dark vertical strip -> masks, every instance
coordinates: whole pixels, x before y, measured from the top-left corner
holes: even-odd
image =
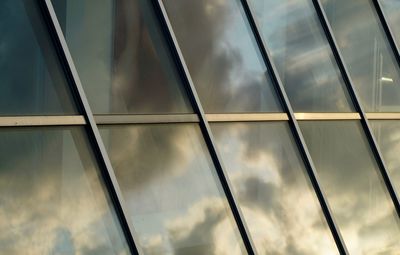
[[[236,222],[248,254],[255,254],[255,248],[251,239],[249,233],[242,216],[240,209],[237,205],[236,200],[231,190],[232,187],[228,178],[216,149],[214,139],[211,133],[210,127],[206,119],[204,112],[194,85],[180,49],[164,6],[162,0],[154,0],[154,6],[159,17],[162,28],[165,34],[175,60],[177,64],[178,70],[186,86],[187,91],[195,111],[199,117],[199,124],[206,143],[216,169],[219,178]]]
[[[38,1],[42,10],[46,22],[53,40],[62,65],[65,71],[66,77],[73,91],[77,96],[77,102],[81,109],[86,121],[88,136],[91,143],[102,173],[106,186],[108,190],[123,231],[132,254],[143,254],[135,244],[134,239],[134,231],[131,223],[129,219],[124,200],[123,200],[121,191],[118,184],[112,167],[106,151],[101,139],[99,131],[97,127],[82,86],[71,56],[61,28],[52,5],[51,0],[46,0],[44,1]]]
[[[381,5],[378,0],[370,0],[372,1],[374,5],[379,18],[387,38],[393,51],[398,65],[400,66],[400,51],[397,43],[400,43],[400,42],[397,42],[396,44],[395,36],[394,38],[393,33],[385,18],[384,12]]]
[[[242,3],[259,47],[264,61],[267,67],[270,71],[270,73],[265,75],[270,75],[274,81],[279,96],[282,102],[283,106],[289,117],[289,123],[296,142],[305,163],[308,174],[321,206],[326,219],[335,241],[340,254],[348,254],[347,249],[332,214],[330,207],[321,188],[315,168],[298,124],[281,80],[274,64],[261,34],[260,35],[260,30],[251,7],[246,0],[241,0]]]
[[[398,216],[400,216],[400,207],[399,200],[391,180],[388,174],[386,166],[381,153],[378,147],[365,113],[355,90],[346,66],[344,62],[338,47],[331,28],[325,13],[319,0],[313,0],[314,5],[330,45],[333,51],[334,56],[337,63],[341,72],[353,102],[356,109],[359,113],[361,117],[361,121],[364,131],[366,135],[372,151],[378,164],[383,180],[385,184],[396,209]]]

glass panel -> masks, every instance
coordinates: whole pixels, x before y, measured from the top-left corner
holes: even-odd
[[[253,240],[259,254],[338,254],[335,244],[323,215],[317,198],[309,181],[304,164],[296,148],[296,144],[291,137],[291,132],[286,122],[272,122],[266,123],[255,122],[251,123],[224,123],[212,124],[212,129],[227,172]]]
[[[398,47],[400,46],[400,26],[397,24],[400,24],[400,1],[398,0],[380,0],[381,6],[385,15],[386,22],[387,22],[390,27],[391,30]]]
[[[372,129],[375,135],[378,144],[380,148],[393,184],[398,193],[400,191],[400,160],[399,156],[400,148],[400,122],[396,120],[392,121],[384,120],[386,121],[370,121]]]
[[[67,42],[83,85],[94,113],[99,114],[149,114],[172,113],[187,113],[192,111],[174,64],[152,8],[151,1],[143,0],[100,0],[96,1],[86,0],[52,0],[65,34]]]
[[[89,144],[82,129],[77,127],[66,128],[1,128],[0,133],[0,249],[2,254],[42,254],[46,255],[65,254],[82,254],[116,255],[129,254],[129,250],[101,178],[96,164],[94,155],[89,151]]]
[[[132,221],[138,236],[137,244],[144,250],[145,254],[245,254],[245,250],[228,204],[225,198],[213,165],[205,144],[201,137],[200,129],[194,124],[148,124],[142,125],[127,126],[123,125],[101,127],[101,133],[107,148]]]
[[[263,61],[243,10],[237,0],[224,1],[206,0],[164,0],[165,5],[181,49],[205,111],[209,113],[236,112],[277,112],[282,110],[267,69]]]
[[[255,14],[259,21],[261,31],[283,83],[294,110],[298,112],[348,112],[354,110],[341,75],[336,63],[332,52],[312,3],[312,1],[306,0],[250,0],[254,7]]]
[[[61,66],[55,52],[54,47],[48,34],[47,28],[42,19],[42,15],[36,1],[10,0],[0,0],[0,47],[0,115],[51,115],[76,114],[77,110],[74,105],[72,97]]]
[[[373,5],[372,1],[360,0],[322,0],[323,4],[334,34],[355,87],[362,103],[366,111],[371,112],[385,112],[400,111],[400,71],[393,54]]]
[[[360,123],[356,121],[306,121],[300,123],[307,145],[319,175],[321,183],[331,207],[350,254],[360,255],[365,254],[397,254],[400,249],[400,236],[399,219],[383,182],[376,162],[365,137]]]

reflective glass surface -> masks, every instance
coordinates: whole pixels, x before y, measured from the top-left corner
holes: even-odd
[[[400,1],[398,0],[381,0],[379,1],[383,10],[384,16],[385,14],[385,19],[389,26],[391,30],[398,47],[400,46],[400,25],[399,27],[400,21]]]
[[[392,51],[373,5],[372,0],[323,0],[322,2],[329,21],[346,65],[347,65],[350,76],[358,93],[360,100],[366,111],[373,112],[396,112],[400,111],[400,70]]]
[[[307,176],[306,169],[298,152],[294,141],[291,137],[291,132],[286,122],[272,122],[266,123],[255,122],[251,123],[225,123],[211,124],[217,146],[225,166],[235,194],[255,245],[259,254],[325,254],[338,254],[337,248],[325,221],[319,203]]]
[[[73,103],[72,97],[61,66],[57,57],[46,26],[41,16],[37,1],[9,0],[2,0],[0,3],[0,115],[53,115],[76,114],[77,112]]]
[[[186,113],[192,111],[170,55],[152,7],[151,1],[143,0],[53,0],[54,6],[63,29],[68,45],[93,112],[97,114],[148,114],[171,113]]]
[[[266,46],[270,52],[293,108],[296,112],[346,112],[353,111],[353,107],[341,75],[326,37],[322,28],[316,12],[311,0],[250,0],[254,8],[255,15],[259,22],[261,33],[265,40]]]
[[[107,149],[135,229],[138,237],[137,244],[143,249],[145,254],[192,254],[196,255],[209,254],[245,254],[242,242],[220,184],[210,157],[207,153],[207,148],[201,136],[200,130],[195,124],[150,124],[133,126],[121,125],[105,126],[101,127],[101,133]]]
[[[129,251],[114,211],[100,176],[99,170],[94,157],[90,152],[88,142],[82,129],[77,127],[69,128],[0,128],[0,254],[17,255],[21,254],[36,255],[76,254],[85,255],[128,255]]]
[[[282,110],[267,69],[263,61],[243,10],[238,0],[221,1],[211,0],[163,0],[180,47],[205,111],[209,113],[236,112],[275,112]]]
[[[360,255],[365,254],[397,254],[400,249],[400,222],[382,179],[376,162],[365,137],[360,123],[356,121],[306,121],[300,123],[307,145],[320,178],[321,186],[325,193],[350,254]]]
[[[374,121],[370,121],[372,129],[374,133],[377,142],[380,148],[388,170],[390,176],[393,184],[398,193],[400,191],[400,159],[399,155],[400,151],[400,122],[396,120],[392,121],[387,120],[381,121],[376,120]]]

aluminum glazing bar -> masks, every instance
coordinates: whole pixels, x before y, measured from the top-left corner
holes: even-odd
[[[216,169],[220,181],[239,230],[248,254],[255,254],[255,249],[244,221],[240,209],[237,205],[236,200],[232,192],[232,187],[222,164],[221,157],[218,155],[213,137],[203,109],[196,90],[182,54],[164,6],[162,0],[154,0],[153,3],[162,24],[162,27],[166,35],[175,60],[177,63],[178,69],[185,84],[194,109],[198,116],[200,121],[199,124],[210,154]]]
[[[253,31],[262,54],[265,63],[271,72],[271,76],[275,84],[285,110],[288,114],[290,127],[291,127],[293,135],[303,159],[313,187],[315,191],[332,234],[333,236],[340,254],[348,254],[348,252],[340,232],[334,219],[329,205],[322,190],[316,170],[310,154],[307,148],[299,126],[285,90],[276,68],[268,51],[265,43],[260,33],[260,30],[251,7],[246,0],[241,0]]]
[[[381,153],[379,149],[366,115],[360,102],[357,94],[355,90],[352,82],[347,68],[344,62],[340,52],[333,34],[325,12],[319,0],[313,0],[313,2],[327,37],[340,70],[343,78],[348,88],[349,93],[353,101],[355,107],[357,111],[361,117],[361,123],[363,127],[364,131],[366,135],[372,151],[378,164],[380,170],[385,184],[396,209],[398,216],[400,216],[400,205],[398,197],[388,173],[386,165],[384,161]]]
[[[360,114],[356,113],[300,113],[296,112],[294,114],[297,120],[360,120],[361,118]]]
[[[162,123],[195,123],[199,122],[199,117],[195,114],[167,114],[163,115],[94,115],[95,120],[97,124],[129,124]]]
[[[395,38],[392,31],[385,18],[385,17],[382,6],[378,0],[369,0],[372,1],[374,5],[379,18],[382,25],[386,34],[386,36],[390,44],[393,51],[398,65],[400,66],[400,50],[397,44],[398,42],[396,44]]]
[[[400,120],[400,113],[366,113],[366,115],[367,119],[372,120]]]
[[[73,91],[75,93],[77,102],[82,109],[87,125],[88,136],[93,148],[102,172],[106,186],[108,190],[119,220],[127,241],[129,247],[132,254],[143,254],[134,243],[134,230],[127,213],[126,207],[112,167],[106,151],[102,141],[91,110],[82,86],[66,42],[64,36],[52,5],[51,0],[37,0],[40,6],[52,37],[61,62],[64,68],[65,73]]]
[[[285,121],[289,120],[287,114],[283,113],[242,113],[238,114],[205,114],[206,118],[208,122],[244,122],[265,121]]]
[[[86,123],[84,116],[78,115],[76,116],[24,116],[4,117],[0,117],[0,127],[23,126],[58,126],[63,125],[61,126],[80,125],[85,125]]]

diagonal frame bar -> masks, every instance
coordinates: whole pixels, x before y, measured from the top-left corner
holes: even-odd
[[[394,205],[394,206],[399,218],[400,214],[400,205],[398,197],[389,175],[388,174],[387,168],[381,153],[374,136],[371,128],[366,114],[363,109],[356,91],[354,87],[347,68],[344,62],[331,28],[329,23],[325,12],[319,0],[313,0],[314,6],[317,12],[322,25],[328,40],[333,52],[335,59],[342,74],[342,76],[345,82],[354,105],[357,111],[361,117],[361,123],[365,133],[371,149],[377,162],[384,182]]]
[[[268,51],[262,35],[260,33],[260,28],[256,20],[252,9],[247,0],[241,0],[242,4],[244,8],[262,55],[264,61],[276,86],[276,89],[283,105],[283,106],[289,117],[289,123],[296,142],[306,167],[309,177],[322,209],[340,254],[348,254],[348,252],[331,210],[324,193],[323,193],[315,167],[303,137],[294,112],[276,68]]]
[[[386,20],[384,12],[379,0],[370,0],[372,1],[380,21],[390,45],[393,51],[398,65],[400,66],[400,50],[398,46],[399,42],[396,42],[394,35],[389,25]]]
[[[195,87],[179,46],[162,0],[155,0],[153,1],[155,9],[158,14],[161,24],[172,52],[172,54],[177,64],[178,70],[184,83],[185,83],[187,92],[192,103],[193,108],[198,115],[200,128],[216,170],[218,176],[232,212],[248,254],[256,254],[256,250],[249,234],[248,228],[243,220],[243,217],[232,191],[231,185],[220,157],[216,149],[215,142],[208,122]]]
[[[132,224],[127,216],[128,215],[125,203],[109,158],[103,143],[97,126],[81,83],[66,42],[51,1],[52,0],[37,0],[42,10],[43,15],[55,45],[60,60],[65,72],[65,74],[73,92],[76,96],[77,102],[81,109],[87,124],[86,128],[89,139],[91,143],[98,162],[100,166],[101,172],[114,207],[123,232],[130,250],[131,254],[143,254],[140,248],[135,243],[134,239],[135,233]]]

